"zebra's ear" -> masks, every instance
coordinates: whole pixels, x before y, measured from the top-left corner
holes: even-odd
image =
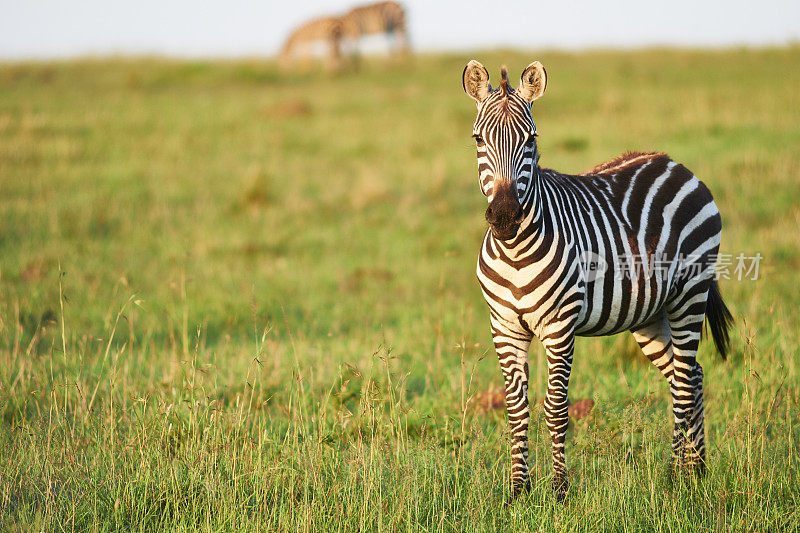
[[[491,91],[491,87],[489,83],[489,74],[485,67],[479,62],[475,60],[471,60],[466,66],[463,72],[463,78],[462,82],[465,92],[479,104],[485,100]]]
[[[538,61],[534,61],[526,67],[521,76],[521,82],[518,91],[520,96],[525,100],[530,103],[542,96],[545,91],[547,79],[546,72],[542,64]]]

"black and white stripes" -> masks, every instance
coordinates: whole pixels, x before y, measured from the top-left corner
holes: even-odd
[[[485,215],[490,227],[485,236],[478,261],[477,276],[489,307],[492,332],[505,382],[507,407],[512,439],[512,485],[515,496],[528,484],[527,435],[529,422],[528,383],[528,349],[533,336],[542,342],[547,352],[548,384],[544,407],[553,450],[554,482],[558,496],[563,497],[567,487],[564,443],[568,421],[568,389],[575,336],[609,335],[630,329],[645,354],[668,380],[672,394],[674,420],[673,463],[703,469],[705,453],[703,422],[703,372],[695,357],[707,308],[715,340],[724,357],[731,316],[720,297],[713,275],[713,260],[720,244],[721,220],[709,190],[691,172],[662,153],[629,153],[576,177],[540,168],[531,103],[545,92],[546,72],[538,61],[525,68],[518,90],[510,88],[504,67],[499,87],[492,91],[486,69],[474,60],[464,69],[464,90],[477,102],[478,112],[472,131],[477,143],[480,187],[490,202]],[[589,259],[596,259],[604,268],[589,268]]]

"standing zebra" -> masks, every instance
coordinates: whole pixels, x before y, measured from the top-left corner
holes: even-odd
[[[671,387],[674,421],[671,467],[704,472],[705,448],[703,405],[703,370],[695,358],[706,314],[717,349],[725,358],[732,316],[722,300],[714,275],[714,261],[720,244],[721,218],[708,188],[689,171],[662,153],[628,153],[577,177],[538,167],[537,131],[531,113],[532,102],[544,94],[547,74],[540,62],[533,62],[524,70],[518,90],[509,87],[507,72],[503,66],[499,88],[492,90],[487,70],[475,60],[468,62],[463,74],[463,90],[478,103],[472,136],[476,139],[480,189],[489,201],[485,216],[490,227],[483,240],[476,272],[490,311],[491,331],[505,382],[506,403],[511,432],[511,477],[513,498],[529,485],[528,462],[528,350],[535,335],[546,348],[548,371],[545,416],[552,442],[554,486],[558,500],[568,491],[564,450],[568,418],[568,390],[575,336],[600,336],[630,330],[646,356],[661,371]]]
[[[322,43],[326,48],[326,68],[330,71],[337,71],[341,65],[341,41],[343,29],[341,18],[337,17],[321,17],[310,21],[295,29],[285,42],[280,54],[280,62],[284,68],[288,67],[294,58],[299,55],[309,55],[311,49],[315,43]]]

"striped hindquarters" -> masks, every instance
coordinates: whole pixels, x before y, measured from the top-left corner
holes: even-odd
[[[718,210],[707,187],[688,170],[662,153],[632,153],[595,168],[589,175],[575,177],[573,191],[591,205],[591,209],[576,209],[573,224],[577,241],[581,244],[584,257],[588,251],[598,254],[608,266],[603,277],[587,276],[585,309],[576,325],[576,331],[583,335],[599,335],[615,333],[647,322],[660,311],[669,297],[681,289],[687,278],[708,279],[713,273],[714,260],[720,243],[721,221]]]

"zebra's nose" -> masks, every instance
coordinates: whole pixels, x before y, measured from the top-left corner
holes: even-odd
[[[494,205],[490,204],[487,208],[485,215],[486,220],[489,224],[494,226],[500,224],[502,216],[499,211]]]
[[[510,187],[504,187],[496,191],[496,192],[486,211],[485,216],[488,223],[495,228],[508,228],[515,224],[519,223],[522,217],[522,208],[519,202],[515,191]]]

